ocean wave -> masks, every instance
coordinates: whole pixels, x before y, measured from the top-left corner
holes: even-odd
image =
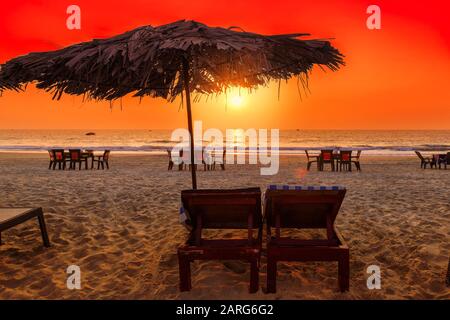
[[[395,145],[383,146],[364,145],[348,146],[334,146],[334,145],[314,147],[310,146],[280,146],[278,150],[282,153],[291,153],[303,152],[306,150],[314,150],[331,149],[356,151],[360,150],[365,151],[377,151],[400,152],[412,152],[416,150],[423,151],[446,151],[450,150],[450,145],[446,144],[422,144],[424,145],[410,146]],[[157,144],[151,145],[130,146],[126,145],[78,146],[56,145],[51,146],[47,145],[0,145],[0,151],[46,151],[50,149],[78,149],[76,148],[98,151],[107,150],[123,152],[154,152],[167,150],[170,146]],[[272,149],[270,147],[266,148],[258,147],[248,147],[236,146],[236,151],[255,152],[259,150],[263,151]],[[163,143],[161,140],[159,143]]]

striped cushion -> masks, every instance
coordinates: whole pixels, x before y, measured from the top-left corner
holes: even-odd
[[[180,204],[179,213],[179,222],[182,224],[190,231],[192,230],[192,224],[188,211],[184,208],[182,203]]]
[[[306,190],[310,191],[317,190],[345,190],[345,187],[341,186],[308,186],[288,185],[269,185],[267,189],[270,190]]]

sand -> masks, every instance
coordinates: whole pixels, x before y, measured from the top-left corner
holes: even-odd
[[[248,294],[247,288],[249,276],[247,264],[239,262],[195,262],[192,267],[193,290],[185,293],[178,292],[178,267],[176,249],[186,239],[187,231],[178,222],[180,190],[190,187],[190,172],[167,172],[167,160],[165,156],[137,155],[112,155],[110,171],[49,171],[47,156],[43,154],[24,154],[0,153],[0,206],[40,206],[44,208],[52,248],[43,248],[36,221],[29,221],[2,234],[4,244],[0,248],[0,299],[381,299],[450,299],[450,289],[445,286],[445,277],[450,248],[450,202],[449,198],[450,170],[421,170],[416,157],[383,157],[367,156],[362,158],[362,172],[305,172],[305,157],[282,157],[280,171],[276,176],[260,176],[258,167],[253,165],[228,166],[226,171],[198,172],[199,187],[219,187],[224,188],[258,186],[262,188],[272,183],[345,185],[348,191],[336,223],[351,248],[351,269],[350,292],[339,294],[337,284],[337,267],[335,263],[279,263],[277,294],[264,294],[262,290],[255,294]],[[66,268],[73,264],[81,266],[81,290],[69,290],[66,286]],[[381,290],[369,290],[366,285],[367,267],[374,264],[381,267]],[[261,286],[265,285],[265,259],[263,258],[260,276]]]

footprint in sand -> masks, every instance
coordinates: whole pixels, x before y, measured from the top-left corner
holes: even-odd
[[[237,261],[227,261],[223,262],[223,264],[226,268],[238,274],[242,274],[246,272],[248,268],[244,263]]]

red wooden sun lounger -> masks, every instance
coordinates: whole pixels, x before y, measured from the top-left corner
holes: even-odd
[[[190,262],[197,260],[242,260],[250,263],[250,294],[259,290],[259,264],[261,252],[262,234],[261,193],[260,188],[250,188],[248,189],[224,190],[186,190],[181,192],[182,203],[185,211],[189,217],[193,228],[185,245],[181,246],[178,250],[180,285],[180,291],[187,291],[191,289],[191,277]],[[201,236],[204,229],[247,229],[247,237],[240,239],[206,239]],[[253,236],[256,229],[256,237]]]

